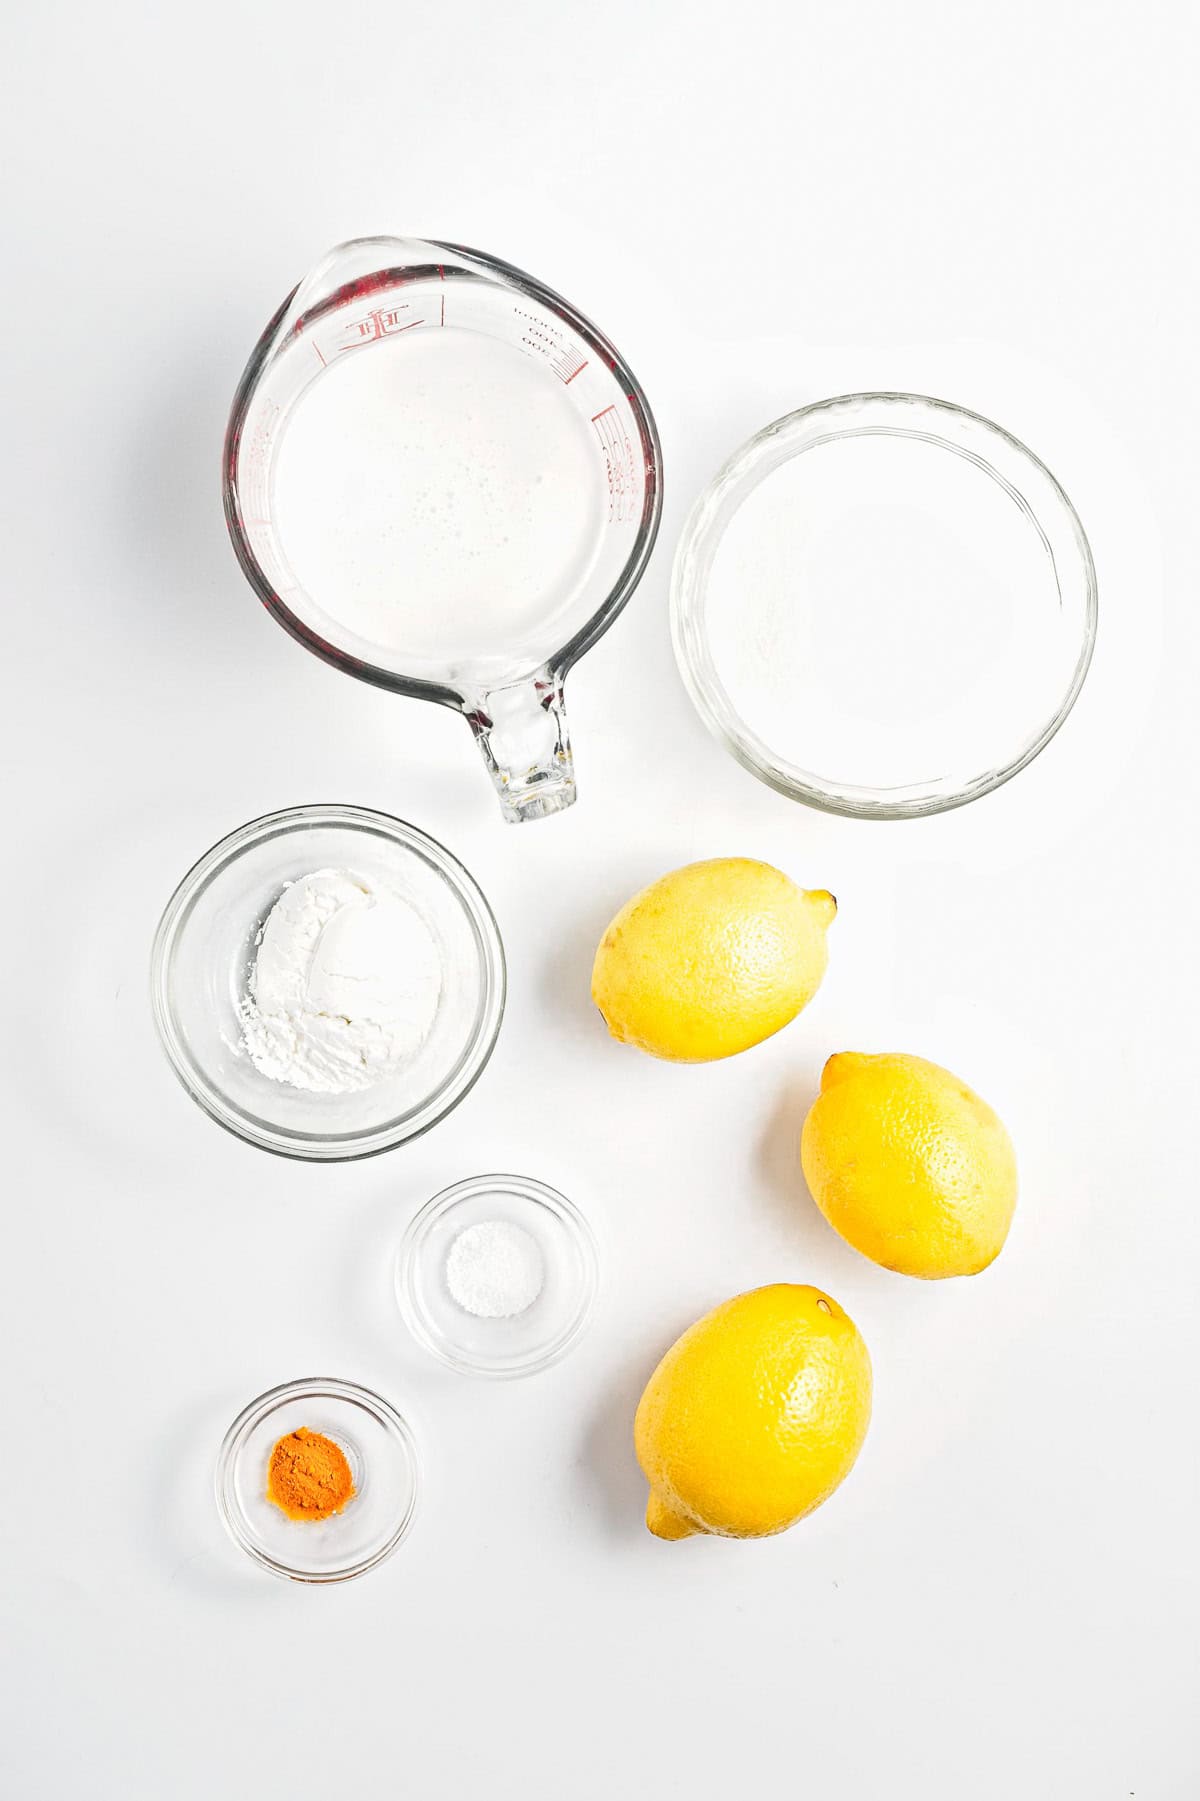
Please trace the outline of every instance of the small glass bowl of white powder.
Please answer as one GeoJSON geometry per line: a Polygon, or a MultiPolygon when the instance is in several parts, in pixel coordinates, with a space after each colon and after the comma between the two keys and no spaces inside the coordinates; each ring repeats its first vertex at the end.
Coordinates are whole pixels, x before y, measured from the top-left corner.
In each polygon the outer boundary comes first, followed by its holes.
{"type": "Polygon", "coordinates": [[[498,928],[485,898],[467,871],[437,841],[399,820],[361,808],[319,805],[294,808],[255,820],[221,841],[186,875],[163,914],[152,955],[152,995],[159,1034],[175,1073],[203,1110],[236,1135],[267,1150],[310,1160],[345,1160],[384,1151],[428,1129],[462,1100],[491,1056],[505,1004],[505,964],[498,928]]]}
{"type": "Polygon", "coordinates": [[[414,1337],[433,1355],[464,1374],[513,1378],[541,1370],[563,1357],[579,1339],[589,1319],[598,1289],[599,1261],[596,1240],[585,1218],[566,1197],[537,1180],[511,1175],[486,1175],[465,1180],[435,1196],[412,1219],[399,1248],[394,1279],[401,1314],[414,1337]]]}

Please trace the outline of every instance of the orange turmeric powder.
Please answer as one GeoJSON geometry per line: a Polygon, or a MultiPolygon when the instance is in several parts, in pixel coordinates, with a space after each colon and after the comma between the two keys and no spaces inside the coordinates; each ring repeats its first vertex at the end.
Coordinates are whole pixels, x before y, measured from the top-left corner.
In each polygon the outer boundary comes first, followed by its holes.
{"type": "Polygon", "coordinates": [[[301,1428],[278,1440],[272,1451],[268,1467],[267,1498],[293,1520],[322,1520],[342,1510],[355,1494],[350,1467],[341,1448],[330,1438],[306,1428],[301,1428]]]}

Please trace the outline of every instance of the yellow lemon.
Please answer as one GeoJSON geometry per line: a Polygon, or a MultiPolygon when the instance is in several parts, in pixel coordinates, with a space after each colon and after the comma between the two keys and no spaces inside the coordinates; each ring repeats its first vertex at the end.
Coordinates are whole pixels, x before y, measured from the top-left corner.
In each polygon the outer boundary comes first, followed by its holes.
{"type": "Polygon", "coordinates": [[[812,1286],[776,1284],[744,1293],[716,1308],[685,1332],[665,1355],[647,1385],[635,1416],[635,1449],[650,1486],[646,1523],[657,1537],[674,1540],[698,1533],[755,1538],[781,1532],[821,1504],[847,1475],[861,1448],[870,1419],[872,1380],[868,1351],[854,1323],[830,1297],[812,1286]]]}
{"type": "Polygon", "coordinates": [[[842,1053],[826,1063],[820,1092],[803,1125],[800,1156],[808,1186],[825,1217],[850,1244],[883,1267],[918,1277],[937,1278],[977,1273],[994,1260],[1005,1242],[1017,1199],[1017,1173],[1013,1146],[999,1117],[979,1096],[946,1069],[913,1055],[842,1053]]]}
{"type": "Polygon", "coordinates": [[[593,962],[592,995],[614,1037],[665,1059],[694,1063],[727,1057],[755,1045],[787,1025],[816,993],[827,964],[826,929],[836,914],[836,903],[828,891],[803,891],[778,869],[753,859],[727,858],[694,863],[665,876],[629,900],[606,930],[593,962]]]}

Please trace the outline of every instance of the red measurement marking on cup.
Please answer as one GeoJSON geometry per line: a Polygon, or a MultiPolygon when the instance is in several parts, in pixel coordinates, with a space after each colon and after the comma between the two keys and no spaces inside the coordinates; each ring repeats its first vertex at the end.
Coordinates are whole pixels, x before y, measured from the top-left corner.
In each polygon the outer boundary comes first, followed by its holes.
{"type": "Polygon", "coordinates": [[[323,367],[327,367],[327,360],[316,343],[313,339],[312,346],[318,357],[323,367]]]}
{"type": "Polygon", "coordinates": [[[624,522],[634,516],[637,500],[633,446],[620,416],[614,402],[592,418],[605,462],[609,502],[609,523],[624,522]]]}
{"type": "Polygon", "coordinates": [[[539,313],[517,305],[513,309],[515,319],[519,321],[522,349],[545,362],[565,386],[578,375],[587,364],[587,358],[579,354],[578,348],[566,341],[556,327],[539,313]]]}
{"type": "Polygon", "coordinates": [[[555,374],[567,385],[586,367],[587,359],[579,356],[578,352],[563,345],[550,359],[550,365],[555,374]]]}
{"type": "Polygon", "coordinates": [[[343,341],[337,348],[338,354],[349,349],[412,329],[424,323],[424,318],[411,319],[406,316],[411,309],[406,302],[397,306],[374,309],[364,317],[350,322],[344,327],[342,335],[343,341]]]}
{"type": "Polygon", "coordinates": [[[444,293],[441,297],[440,324],[444,329],[445,323],[445,297],[444,293]]]}

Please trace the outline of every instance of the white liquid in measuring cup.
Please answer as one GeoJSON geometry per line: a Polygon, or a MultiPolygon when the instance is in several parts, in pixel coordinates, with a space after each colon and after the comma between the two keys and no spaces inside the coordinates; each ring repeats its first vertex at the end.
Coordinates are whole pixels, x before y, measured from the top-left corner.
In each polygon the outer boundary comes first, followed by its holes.
{"type": "Polygon", "coordinates": [[[285,426],[276,459],[270,510],[291,576],[311,604],[292,594],[288,603],[340,647],[415,675],[500,674],[511,664],[548,657],[562,642],[561,624],[596,563],[609,502],[594,433],[550,370],[511,345],[468,330],[407,333],[341,356],[307,388],[285,426]]]}

